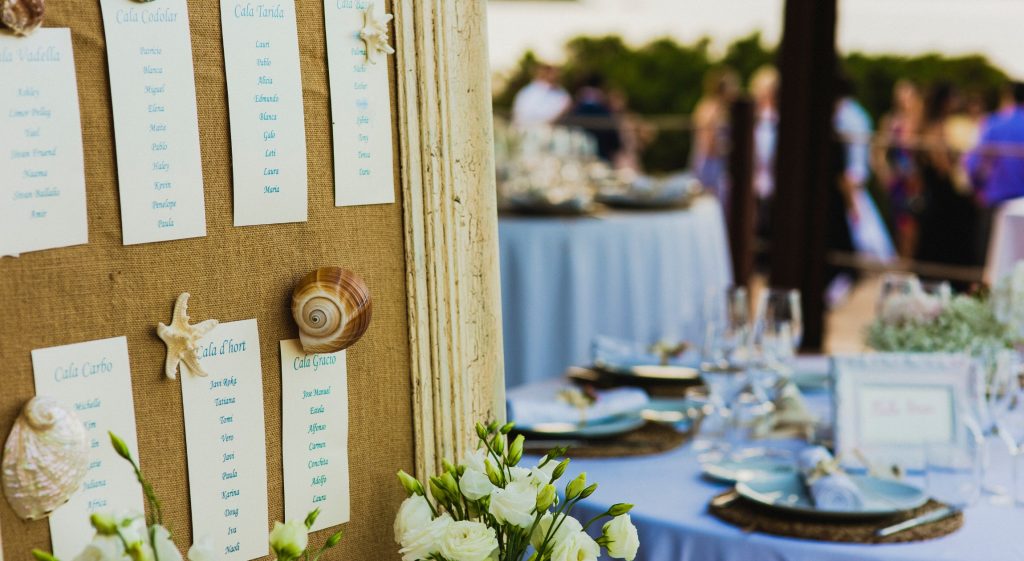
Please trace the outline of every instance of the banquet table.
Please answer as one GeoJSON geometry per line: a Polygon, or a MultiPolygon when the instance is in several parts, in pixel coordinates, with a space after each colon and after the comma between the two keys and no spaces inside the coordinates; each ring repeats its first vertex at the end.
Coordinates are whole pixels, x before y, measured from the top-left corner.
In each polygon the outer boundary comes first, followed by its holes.
{"type": "MultiPolygon", "coordinates": [[[[983,500],[965,510],[963,527],[953,534],[933,540],[903,544],[874,545],[824,542],[782,537],[746,531],[721,521],[707,512],[707,503],[714,496],[727,490],[729,486],[702,479],[696,452],[687,444],[670,452],[651,456],[604,459],[572,459],[563,483],[581,472],[586,472],[588,483],[599,483],[598,491],[575,509],[576,518],[585,520],[605,512],[613,503],[626,502],[635,504],[630,516],[638,529],[641,544],[637,561],[851,561],[1024,561],[1024,541],[1019,537],[1024,525],[1024,508],[992,505],[983,500]]],[[[806,393],[809,406],[819,414],[828,410],[828,393],[806,393]]],[[[538,384],[513,390],[509,393],[544,390],[538,384]]],[[[537,461],[528,457],[524,462],[537,461]]]]}
{"type": "Polygon", "coordinates": [[[990,285],[1012,272],[1013,267],[1016,262],[1024,259],[1024,197],[1007,201],[997,210],[993,220],[984,274],[984,281],[990,285]]]}
{"type": "Polygon", "coordinates": [[[732,281],[724,218],[718,201],[710,197],[702,197],[687,209],[656,211],[613,211],[595,216],[569,218],[504,216],[499,221],[499,230],[506,385],[511,386],[559,376],[571,365],[588,363],[594,336],[607,335],[650,344],[666,336],[693,340],[699,335],[701,308],[710,290],[724,290],[732,281]]]}

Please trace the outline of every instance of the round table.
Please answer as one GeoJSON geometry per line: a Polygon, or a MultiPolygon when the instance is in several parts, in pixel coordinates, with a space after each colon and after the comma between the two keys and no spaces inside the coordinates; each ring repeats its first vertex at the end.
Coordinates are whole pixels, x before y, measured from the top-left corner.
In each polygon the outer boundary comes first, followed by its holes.
{"type": "Polygon", "coordinates": [[[559,376],[570,366],[589,363],[593,338],[601,334],[650,344],[664,337],[694,340],[699,337],[703,303],[710,292],[724,290],[732,281],[726,231],[720,204],[712,197],[702,197],[687,209],[659,211],[615,211],[595,216],[564,218],[505,216],[499,220],[500,259],[506,386],[512,386],[559,376]]]}

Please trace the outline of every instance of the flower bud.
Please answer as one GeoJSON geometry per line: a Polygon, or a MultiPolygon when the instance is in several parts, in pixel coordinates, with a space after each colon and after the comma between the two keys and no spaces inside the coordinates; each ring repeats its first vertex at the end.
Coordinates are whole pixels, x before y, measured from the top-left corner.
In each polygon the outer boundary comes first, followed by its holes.
{"type": "Polygon", "coordinates": [[[477,422],[475,426],[476,432],[478,437],[482,440],[486,440],[488,433],[486,428],[481,422],[477,422]]]}
{"type": "Polygon", "coordinates": [[[451,473],[445,473],[440,477],[440,481],[446,492],[453,497],[458,497],[460,494],[456,480],[451,473]]]}
{"type": "Polygon", "coordinates": [[[435,500],[442,504],[447,504],[447,494],[440,482],[439,478],[435,477],[431,477],[429,483],[430,490],[431,494],[435,500]]]}
{"type": "Polygon", "coordinates": [[[525,438],[522,434],[516,436],[509,448],[508,457],[508,463],[512,466],[517,465],[522,456],[525,438]]]}
{"type": "Polygon", "coordinates": [[[553,470],[552,475],[552,481],[558,480],[565,472],[570,461],[568,457],[560,462],[558,466],[553,470]]]}
{"type": "Polygon", "coordinates": [[[497,435],[493,441],[492,449],[496,455],[501,456],[503,455],[505,448],[505,437],[502,435],[497,435]]]}
{"type": "Polygon", "coordinates": [[[510,433],[513,428],[514,428],[515,424],[514,422],[508,422],[500,428],[500,433],[502,434],[506,434],[510,433]]]}
{"type": "Polygon", "coordinates": [[[305,527],[308,529],[312,528],[320,514],[320,510],[321,509],[317,508],[310,512],[309,512],[304,522],[305,527]]]}
{"type": "Polygon", "coordinates": [[[487,428],[489,433],[492,433],[497,431],[499,427],[498,421],[494,420],[493,420],[488,424],[487,428]]]}
{"type": "Polygon", "coordinates": [[[593,494],[597,489],[598,485],[595,483],[587,487],[583,490],[580,496],[583,499],[587,498],[593,494]]]}
{"type": "Polygon", "coordinates": [[[424,495],[425,493],[424,489],[421,483],[403,470],[399,470],[398,477],[409,496],[416,495],[424,495]]]}
{"type": "Polygon", "coordinates": [[[537,512],[540,513],[549,509],[554,502],[556,495],[556,490],[554,486],[550,484],[546,484],[537,495],[536,508],[537,512]]]}
{"type": "Polygon", "coordinates": [[[124,459],[130,461],[132,461],[131,453],[124,441],[112,432],[108,432],[113,447],[118,455],[124,459]]]}
{"type": "Polygon", "coordinates": [[[586,472],[581,473],[566,486],[566,500],[572,500],[579,497],[586,485],[586,472]]]}
{"type": "Polygon", "coordinates": [[[493,464],[489,458],[485,462],[486,475],[487,475],[489,480],[493,485],[497,486],[501,485],[502,478],[501,474],[493,464]]]}
{"type": "Polygon", "coordinates": [[[338,532],[329,537],[322,548],[326,549],[333,548],[339,543],[342,537],[342,531],[338,531],[338,532]]]}
{"type": "Polygon", "coordinates": [[[31,552],[33,557],[38,561],[59,561],[58,559],[48,552],[38,549],[33,549],[31,552]]]}
{"type": "Polygon", "coordinates": [[[90,523],[99,535],[104,535],[113,536],[118,534],[118,522],[112,515],[101,513],[93,513],[90,517],[90,523]]]}
{"type": "Polygon", "coordinates": [[[448,459],[443,459],[442,464],[443,470],[448,473],[456,473],[456,468],[448,459]]]}
{"type": "Polygon", "coordinates": [[[618,503],[611,506],[607,512],[608,516],[615,517],[620,516],[626,514],[630,512],[634,505],[626,503],[618,503]]]}
{"type": "Polygon", "coordinates": [[[129,544],[126,548],[127,555],[134,561],[153,561],[153,557],[151,553],[152,550],[146,547],[143,541],[136,541],[129,544]]]}
{"type": "Polygon", "coordinates": [[[465,474],[467,467],[464,465],[460,465],[456,467],[456,472],[459,478],[460,478],[465,474]]]}

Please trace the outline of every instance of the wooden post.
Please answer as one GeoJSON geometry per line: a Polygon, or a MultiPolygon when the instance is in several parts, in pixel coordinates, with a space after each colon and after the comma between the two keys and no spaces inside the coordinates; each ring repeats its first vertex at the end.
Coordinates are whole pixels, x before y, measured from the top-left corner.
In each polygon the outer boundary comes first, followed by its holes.
{"type": "Polygon", "coordinates": [[[835,41],[837,0],[786,0],[784,28],[779,61],[781,78],[780,84],[779,124],[776,164],[775,193],[772,211],[771,283],[776,286],[800,288],[803,295],[805,334],[802,342],[804,350],[819,350],[824,339],[825,313],[827,219],[830,197],[839,196],[831,163],[834,156],[832,119],[834,110],[833,87],[837,64],[835,41]]]}
{"type": "Polygon", "coordinates": [[[756,222],[756,200],[753,188],[754,130],[754,118],[753,103],[748,99],[740,99],[732,104],[730,120],[730,134],[731,138],[729,155],[730,185],[728,216],[729,240],[733,267],[734,283],[738,286],[748,286],[754,271],[754,249],[756,222]]]}

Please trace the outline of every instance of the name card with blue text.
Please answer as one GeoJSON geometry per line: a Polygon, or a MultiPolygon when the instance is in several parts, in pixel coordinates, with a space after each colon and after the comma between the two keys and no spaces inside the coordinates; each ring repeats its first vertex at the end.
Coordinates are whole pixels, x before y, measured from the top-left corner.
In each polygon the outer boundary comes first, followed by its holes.
{"type": "Polygon", "coordinates": [[[74,411],[85,426],[90,448],[89,467],[82,489],[49,517],[53,553],[59,559],[72,559],[91,541],[94,533],[89,521],[91,513],[144,513],[143,495],[131,465],[117,455],[110,442],[109,431],[122,438],[135,458],[139,458],[127,341],[124,336],[31,351],[36,393],[53,397],[74,411]]]}
{"type": "Polygon", "coordinates": [[[200,363],[209,376],[203,377],[193,375],[183,363],[181,375],[193,532],[196,540],[210,538],[220,559],[227,561],[245,561],[268,555],[268,524],[266,449],[262,375],[257,321],[251,319],[221,324],[200,341],[200,363]]]}
{"type": "Polygon", "coordinates": [[[77,86],[70,29],[64,28],[40,28],[27,37],[0,34],[0,145],[0,166],[4,176],[0,186],[0,256],[87,243],[88,238],[83,153],[77,86]]]}
{"type": "Polygon", "coordinates": [[[307,165],[300,63],[294,2],[266,4],[221,0],[221,16],[228,98],[233,165],[234,226],[307,221],[307,165]]]}
{"type": "MultiPolygon", "coordinates": [[[[324,4],[329,78],[333,126],[336,206],[346,206],[391,203],[395,202],[392,138],[391,99],[387,58],[382,54],[375,55],[373,63],[367,60],[366,46],[359,35],[364,23],[364,13],[371,2],[364,0],[326,0],[324,4]]],[[[372,7],[379,21],[384,16],[384,2],[375,2],[372,7]]]]}
{"type": "Polygon", "coordinates": [[[348,522],[350,515],[348,448],[348,406],[346,356],[345,351],[327,354],[305,354],[298,340],[285,340],[280,342],[282,366],[282,419],[285,516],[287,520],[304,519],[309,511],[319,507],[321,513],[312,529],[317,530],[348,522]]]}
{"type": "Polygon", "coordinates": [[[112,100],[121,211],[123,243],[127,245],[206,236],[204,192],[189,19],[186,0],[162,0],[150,3],[140,3],[133,0],[100,0],[104,23],[112,100]]]}

